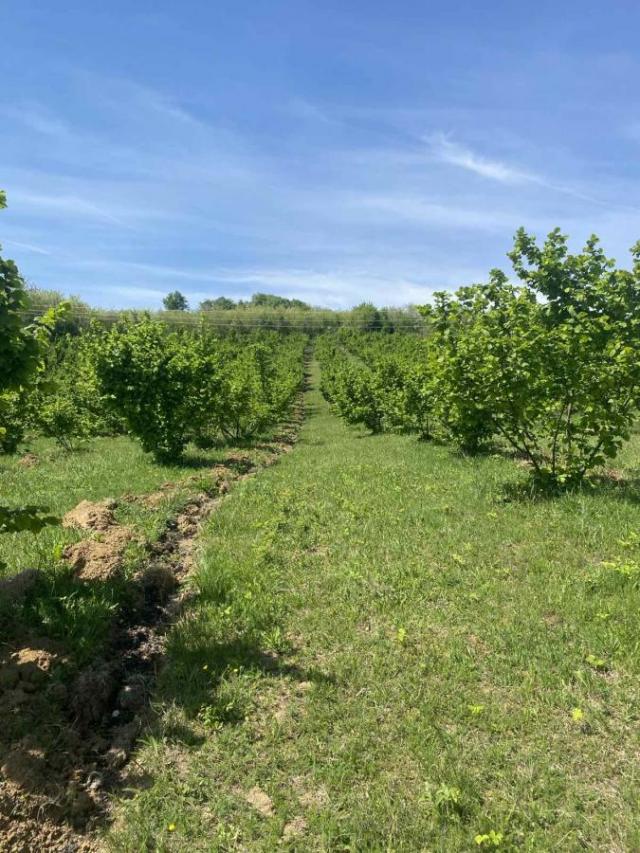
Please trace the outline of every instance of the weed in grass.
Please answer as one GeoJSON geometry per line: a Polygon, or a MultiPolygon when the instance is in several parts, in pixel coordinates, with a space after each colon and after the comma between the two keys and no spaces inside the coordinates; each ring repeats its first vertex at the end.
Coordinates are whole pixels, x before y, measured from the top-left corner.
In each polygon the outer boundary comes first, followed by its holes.
{"type": "Polygon", "coordinates": [[[504,839],[503,834],[494,830],[490,830],[490,832],[476,835],[474,839],[476,845],[487,848],[496,848],[501,846],[504,839]]]}

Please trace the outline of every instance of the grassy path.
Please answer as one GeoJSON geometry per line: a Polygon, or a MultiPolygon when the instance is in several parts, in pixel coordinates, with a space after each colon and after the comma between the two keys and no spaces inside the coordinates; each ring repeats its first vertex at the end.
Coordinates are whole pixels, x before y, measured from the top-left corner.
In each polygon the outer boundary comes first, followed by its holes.
{"type": "Polygon", "coordinates": [[[640,850],[638,795],[638,613],[640,577],[637,498],[632,489],[619,488],[536,503],[517,497],[518,466],[499,457],[469,460],[403,436],[372,436],[343,426],[313,389],[299,445],[273,468],[239,485],[211,520],[202,542],[196,606],[173,632],[168,665],[159,684],[157,729],[140,750],[138,769],[146,782],[119,808],[108,841],[117,850],[474,850],[640,850]]]}

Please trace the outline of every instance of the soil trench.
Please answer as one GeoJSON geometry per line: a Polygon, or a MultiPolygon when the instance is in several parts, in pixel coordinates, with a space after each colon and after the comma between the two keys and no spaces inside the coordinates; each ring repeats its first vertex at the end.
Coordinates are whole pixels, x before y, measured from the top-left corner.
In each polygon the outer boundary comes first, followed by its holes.
{"type": "MultiPolygon", "coordinates": [[[[259,466],[240,454],[211,470],[211,487],[193,496],[167,524],[160,538],[150,546],[132,581],[130,602],[115,618],[108,650],[68,682],[50,679],[50,673],[65,662],[63,649],[46,640],[29,639],[29,645],[0,655],[0,726],[6,714],[26,714],[30,719],[29,733],[17,742],[5,743],[0,735],[0,851],[86,851],[99,849],[91,834],[109,818],[110,794],[135,782],[136,768],[128,763],[135,743],[150,721],[149,701],[157,674],[162,667],[168,631],[193,593],[183,584],[194,565],[194,543],[203,524],[224,499],[232,483],[253,476],[293,448],[304,413],[302,392],[283,434],[263,446],[270,453],[259,466]],[[60,720],[52,720],[52,708],[60,710],[60,720]]],[[[113,517],[114,502],[82,503],[65,516],[65,524],[99,532],[96,538],[86,538],[64,550],[79,582],[104,582],[120,570],[120,555],[134,534],[127,528],[116,524],[113,517]]],[[[137,499],[153,507],[159,493],[137,499]]]]}

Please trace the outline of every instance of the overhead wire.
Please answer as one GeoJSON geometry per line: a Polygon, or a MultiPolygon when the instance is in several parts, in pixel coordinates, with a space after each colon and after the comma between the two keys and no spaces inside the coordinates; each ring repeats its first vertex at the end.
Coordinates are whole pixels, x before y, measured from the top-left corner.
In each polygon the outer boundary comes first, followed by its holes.
{"type": "MultiPolygon", "coordinates": [[[[183,318],[173,316],[163,316],[158,312],[153,312],[146,309],[124,309],[120,311],[113,311],[78,309],[71,308],[71,318],[86,319],[120,320],[129,315],[148,315],[175,325],[187,327],[192,327],[202,321],[206,325],[227,328],[237,327],[252,328],[296,329],[323,328],[327,329],[357,327],[357,324],[348,321],[327,319],[311,319],[307,322],[290,322],[285,319],[278,320],[248,321],[240,317],[235,317],[228,320],[215,320],[207,318],[206,313],[201,313],[183,318]]],[[[395,328],[417,329],[424,328],[424,321],[416,318],[415,320],[390,320],[390,324],[395,328]]],[[[34,319],[43,314],[51,305],[44,309],[22,309],[18,312],[22,317],[34,319]]]]}

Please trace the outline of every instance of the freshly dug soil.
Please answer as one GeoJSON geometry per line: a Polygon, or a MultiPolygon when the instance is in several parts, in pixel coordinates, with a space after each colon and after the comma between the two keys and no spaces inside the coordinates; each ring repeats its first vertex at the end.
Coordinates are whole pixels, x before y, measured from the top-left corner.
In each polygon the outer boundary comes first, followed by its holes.
{"type": "Polygon", "coordinates": [[[75,508],[66,513],[62,520],[62,526],[70,528],[76,528],[88,530],[102,531],[106,530],[115,523],[113,511],[117,506],[117,502],[112,499],[107,499],[100,502],[92,502],[84,500],[78,504],[75,508]]]}
{"type": "MultiPolygon", "coordinates": [[[[246,456],[239,454],[211,471],[211,488],[192,497],[152,546],[132,582],[132,604],[117,614],[110,646],[103,658],[71,676],[73,663],[64,657],[64,651],[40,637],[0,651],[0,851],[58,851],[83,853],[99,849],[92,833],[109,817],[109,793],[125,785],[129,775],[127,761],[149,715],[149,699],[158,668],[162,666],[167,632],[189,597],[181,585],[193,566],[193,545],[203,521],[217,508],[233,481],[255,474],[257,470],[246,456]]],[[[91,537],[66,548],[63,555],[73,567],[79,583],[109,582],[121,571],[123,552],[133,537],[132,531],[114,522],[115,500],[96,503],[84,501],[65,516],[64,525],[93,532],[91,537]]],[[[20,599],[36,584],[40,573],[28,571],[2,582],[1,591],[20,599]]],[[[265,465],[273,464],[281,453],[292,448],[302,416],[301,408],[290,432],[270,445],[265,465]]],[[[149,507],[162,501],[157,491],[148,502],[149,507]]]]}
{"type": "Polygon", "coordinates": [[[109,581],[115,578],[122,570],[123,553],[128,543],[134,538],[131,530],[125,527],[113,526],[107,530],[99,539],[88,539],[66,547],[63,553],[64,557],[74,569],[76,577],[80,580],[91,581],[109,581]]]}

